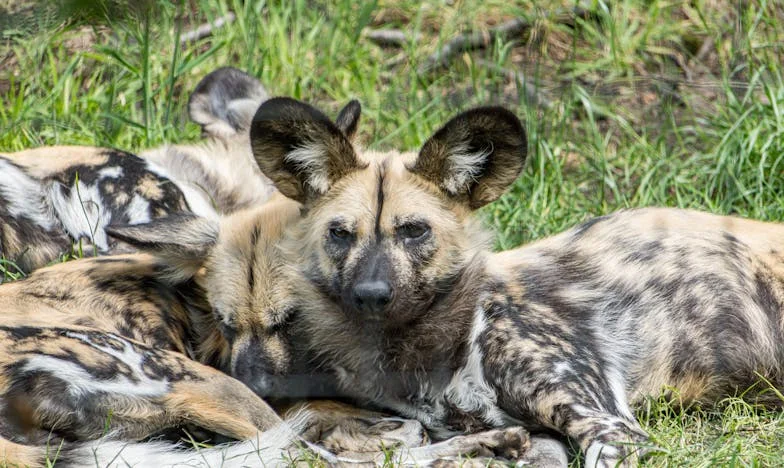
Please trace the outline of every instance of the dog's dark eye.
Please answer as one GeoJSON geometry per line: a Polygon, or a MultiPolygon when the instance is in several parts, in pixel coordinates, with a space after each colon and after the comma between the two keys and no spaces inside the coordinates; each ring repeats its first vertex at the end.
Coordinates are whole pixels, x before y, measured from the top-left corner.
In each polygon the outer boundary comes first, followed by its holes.
{"type": "Polygon", "coordinates": [[[232,342],[236,336],[236,329],[231,325],[227,323],[223,320],[221,315],[214,309],[213,313],[220,332],[227,341],[232,342]]]}
{"type": "Polygon", "coordinates": [[[410,222],[402,225],[397,228],[397,233],[400,238],[404,240],[420,240],[426,238],[430,234],[431,230],[430,226],[423,222],[410,222]]]}
{"type": "Polygon", "coordinates": [[[342,227],[338,226],[333,226],[335,227],[330,227],[329,232],[330,237],[335,240],[344,241],[350,240],[353,236],[352,232],[342,227]]]}

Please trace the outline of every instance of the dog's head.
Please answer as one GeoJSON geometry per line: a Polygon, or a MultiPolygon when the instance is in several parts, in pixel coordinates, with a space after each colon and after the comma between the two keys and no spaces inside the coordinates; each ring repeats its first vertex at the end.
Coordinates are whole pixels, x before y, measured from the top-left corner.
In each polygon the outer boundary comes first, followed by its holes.
{"type": "Polygon", "coordinates": [[[315,108],[289,98],[275,98],[262,104],[255,115],[250,130],[253,153],[261,169],[284,195],[303,204],[306,213],[288,243],[288,250],[310,282],[338,306],[335,310],[363,326],[395,328],[417,319],[440,293],[450,288],[472,255],[486,249],[485,238],[471,215],[475,210],[498,198],[520,174],[526,155],[527,145],[523,126],[514,114],[500,107],[483,107],[467,111],[453,118],[425,142],[418,154],[411,153],[359,151],[352,144],[345,128],[355,129],[359,111],[350,112],[352,125],[336,124],[315,108]]]}

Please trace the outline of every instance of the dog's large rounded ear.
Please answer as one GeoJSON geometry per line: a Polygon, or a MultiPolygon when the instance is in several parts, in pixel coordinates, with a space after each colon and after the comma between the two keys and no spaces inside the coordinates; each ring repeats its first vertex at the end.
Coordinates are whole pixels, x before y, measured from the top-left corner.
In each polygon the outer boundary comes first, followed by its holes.
{"type": "Polygon", "coordinates": [[[224,67],[215,70],[204,77],[197,85],[189,99],[188,107],[190,118],[201,126],[203,135],[211,137],[228,137],[246,131],[256,110],[262,102],[269,98],[268,93],[257,79],[240,70],[229,67],[224,67]]]}
{"type": "Polygon", "coordinates": [[[407,168],[412,172],[431,181],[449,196],[466,202],[473,210],[497,199],[516,179],[522,171],[527,153],[527,141],[523,125],[513,113],[501,107],[481,107],[461,113],[449,121],[424,144],[417,159],[407,168]]]}
{"type": "Polygon", "coordinates": [[[341,109],[336,119],[336,126],[351,140],[355,136],[361,115],[361,105],[358,100],[354,99],[349,102],[346,106],[341,109]]]}
{"type": "MultiPolygon", "coordinates": [[[[253,119],[250,132],[252,152],[261,170],[275,185],[281,193],[292,199],[305,203],[326,193],[335,182],[352,171],[362,167],[351,143],[343,130],[317,109],[296,100],[282,97],[268,100],[259,107],[253,119]]],[[[344,117],[344,122],[351,123],[357,118],[344,117]]]]}
{"type": "Polygon", "coordinates": [[[186,281],[194,275],[204,264],[217,242],[220,227],[218,221],[204,218],[188,213],[176,213],[167,217],[156,219],[148,223],[132,225],[110,225],[106,227],[107,234],[111,237],[126,243],[142,251],[153,255],[159,259],[164,267],[160,272],[160,276],[174,283],[186,281]]]}

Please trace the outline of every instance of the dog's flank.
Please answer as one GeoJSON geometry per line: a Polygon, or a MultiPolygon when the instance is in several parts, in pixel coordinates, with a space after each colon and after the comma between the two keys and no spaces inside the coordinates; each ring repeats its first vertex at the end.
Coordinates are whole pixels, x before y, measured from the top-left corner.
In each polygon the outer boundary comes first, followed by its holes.
{"type": "MultiPolygon", "coordinates": [[[[480,108],[456,116],[426,142],[419,154],[358,152],[320,112],[292,100],[263,103],[251,127],[252,147],[261,168],[286,196],[304,202],[303,217],[284,237],[281,248],[296,270],[299,304],[290,328],[305,330],[299,339],[326,369],[331,369],[345,394],[420,420],[438,436],[521,424],[555,430],[575,439],[583,450],[589,466],[633,462],[635,449],[649,444],[631,411],[634,404],[667,388],[677,388],[683,404],[718,401],[723,396],[741,393],[764,379],[779,388],[784,384],[782,332],[784,293],[784,225],[671,209],[648,209],[618,213],[587,222],[570,231],[515,250],[492,254],[483,241],[487,238],[474,221],[473,210],[498,198],[520,173],[527,151],[522,124],[511,113],[499,108],[480,108]]],[[[745,394],[765,400],[764,391],[745,394]]]]}
{"type": "Polygon", "coordinates": [[[12,261],[25,273],[40,267],[67,253],[77,244],[84,252],[106,254],[129,252],[130,247],[107,237],[105,230],[109,224],[141,224],[187,210],[211,218],[265,202],[274,189],[255,163],[248,143],[248,126],[254,110],[268,96],[258,81],[238,70],[219,69],[204,78],[193,93],[189,107],[192,119],[202,125],[205,141],[192,145],[168,145],[134,154],[112,149],[68,146],[45,147],[0,155],[0,173],[5,181],[0,188],[0,257],[12,261]],[[241,81],[244,85],[227,94],[226,87],[241,81]]]}

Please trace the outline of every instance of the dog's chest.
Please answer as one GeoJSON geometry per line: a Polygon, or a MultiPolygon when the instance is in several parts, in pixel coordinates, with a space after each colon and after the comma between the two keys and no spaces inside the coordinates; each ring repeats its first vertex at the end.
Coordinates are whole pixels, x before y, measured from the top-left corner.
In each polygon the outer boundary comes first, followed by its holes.
{"type": "Polygon", "coordinates": [[[353,397],[370,401],[375,405],[394,411],[405,417],[416,419],[425,425],[437,439],[446,438],[461,433],[471,433],[507,425],[516,422],[498,406],[496,391],[487,381],[484,374],[483,357],[477,338],[485,329],[482,311],[477,311],[478,317],[474,321],[474,326],[465,346],[466,353],[459,366],[450,368],[437,359],[428,360],[430,364],[414,370],[401,370],[389,365],[378,365],[379,360],[370,359],[365,362],[373,363],[349,370],[349,367],[336,367],[335,371],[342,386],[353,397]]]}

